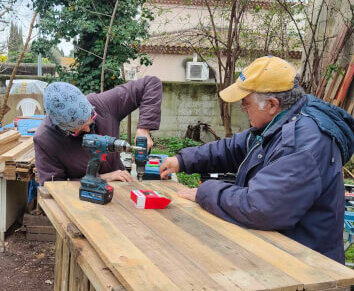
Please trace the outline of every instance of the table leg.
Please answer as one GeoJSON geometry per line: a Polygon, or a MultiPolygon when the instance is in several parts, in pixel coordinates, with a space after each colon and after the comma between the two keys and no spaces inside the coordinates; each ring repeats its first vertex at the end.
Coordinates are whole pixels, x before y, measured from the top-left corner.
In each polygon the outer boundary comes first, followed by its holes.
{"type": "Polygon", "coordinates": [[[0,252],[4,252],[5,250],[5,242],[6,222],[6,180],[0,177],[0,252]]]}

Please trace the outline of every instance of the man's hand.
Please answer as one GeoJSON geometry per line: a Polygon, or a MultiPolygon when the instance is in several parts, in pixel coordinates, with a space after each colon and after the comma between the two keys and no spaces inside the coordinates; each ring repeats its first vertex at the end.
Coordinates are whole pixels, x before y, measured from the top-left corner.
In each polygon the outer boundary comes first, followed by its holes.
{"type": "Polygon", "coordinates": [[[147,137],[147,147],[148,145],[147,153],[151,147],[152,149],[153,143],[154,145],[152,138],[151,138],[149,129],[147,129],[137,128],[135,135],[135,139],[134,143],[136,144],[136,137],[141,136],[143,136],[147,137]]]}
{"type": "Polygon", "coordinates": [[[179,171],[179,163],[177,158],[175,157],[167,157],[161,165],[160,168],[160,177],[163,179],[167,179],[169,174],[171,174],[179,171]]]}
{"type": "Polygon", "coordinates": [[[134,181],[134,180],[128,171],[124,170],[117,170],[115,171],[103,174],[100,175],[100,177],[108,182],[115,181],[130,182],[134,181]]]}
{"type": "Polygon", "coordinates": [[[190,189],[186,189],[178,191],[179,198],[180,197],[193,201],[197,200],[196,199],[197,188],[192,188],[190,189]]]}

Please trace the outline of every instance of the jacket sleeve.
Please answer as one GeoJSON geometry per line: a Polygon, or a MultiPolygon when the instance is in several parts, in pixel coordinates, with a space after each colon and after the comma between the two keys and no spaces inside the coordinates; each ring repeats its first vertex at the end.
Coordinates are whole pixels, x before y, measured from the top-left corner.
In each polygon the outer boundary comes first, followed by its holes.
{"type": "Polygon", "coordinates": [[[37,143],[35,141],[34,145],[35,153],[36,160],[35,158],[35,164],[37,171],[40,184],[41,186],[46,181],[51,181],[53,180],[58,181],[62,181],[68,179],[64,168],[62,164],[54,158],[48,155],[46,151],[37,143]]]}
{"type": "Polygon", "coordinates": [[[240,164],[243,160],[246,154],[246,141],[249,131],[247,130],[241,133],[234,134],[232,138],[226,138],[215,142],[211,142],[201,146],[186,148],[180,151],[176,156],[179,162],[180,170],[189,173],[214,173],[221,172],[225,173],[230,172],[236,172],[240,164]]]}
{"type": "Polygon", "coordinates": [[[280,158],[261,169],[249,182],[247,187],[240,187],[236,185],[219,181],[209,180],[199,186],[197,193],[196,200],[206,210],[224,219],[246,227],[265,230],[283,230],[292,228],[303,216],[313,204],[315,199],[319,196],[322,186],[320,175],[315,159],[309,150],[303,150],[280,158]]]}
{"type": "Polygon", "coordinates": [[[137,127],[140,128],[152,129],[154,130],[159,129],[161,113],[162,89],[162,83],[157,77],[147,76],[143,78],[135,81],[130,81],[127,83],[116,87],[112,89],[99,94],[89,94],[87,97],[91,104],[96,107],[102,108],[104,112],[108,112],[120,121],[126,117],[130,113],[139,107],[140,111],[139,119],[137,127]]]}

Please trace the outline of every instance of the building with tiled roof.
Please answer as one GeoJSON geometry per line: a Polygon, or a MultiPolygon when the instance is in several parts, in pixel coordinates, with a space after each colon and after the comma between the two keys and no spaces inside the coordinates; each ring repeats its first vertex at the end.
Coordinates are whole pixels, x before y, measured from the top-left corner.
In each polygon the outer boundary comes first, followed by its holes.
{"type": "MultiPolygon", "coordinates": [[[[149,55],[153,63],[152,66],[146,67],[134,62],[126,66],[127,76],[134,77],[141,77],[147,75],[155,75],[164,81],[186,81],[186,62],[191,61],[195,50],[202,50],[206,52],[212,52],[212,46],[205,36],[206,27],[210,27],[209,18],[209,14],[204,0],[150,0],[148,5],[155,11],[155,18],[151,25],[150,29],[151,37],[143,42],[139,47],[139,50],[149,55]]],[[[249,59],[242,61],[242,59],[250,55],[254,58],[264,55],[264,37],[254,32],[254,19],[250,13],[245,13],[245,20],[248,30],[244,37],[240,37],[240,45],[243,49],[240,67],[249,62],[249,59]],[[252,35],[252,41],[257,44],[252,48],[245,45],[250,35],[252,35]]],[[[291,44],[292,49],[287,51],[287,58],[296,64],[301,58],[301,48],[295,44],[291,44]]],[[[267,10],[271,5],[272,1],[252,1],[248,8],[253,12],[255,7],[267,10]]],[[[219,35],[225,35],[226,39],[227,30],[225,27],[224,19],[215,19],[219,35]]],[[[275,43],[270,45],[266,54],[279,55],[279,48],[275,43]]],[[[209,58],[208,64],[214,70],[218,79],[216,58],[209,58]]],[[[224,1],[207,1],[212,4],[218,5],[224,1]]],[[[214,81],[210,79],[206,81],[214,81]]]]}

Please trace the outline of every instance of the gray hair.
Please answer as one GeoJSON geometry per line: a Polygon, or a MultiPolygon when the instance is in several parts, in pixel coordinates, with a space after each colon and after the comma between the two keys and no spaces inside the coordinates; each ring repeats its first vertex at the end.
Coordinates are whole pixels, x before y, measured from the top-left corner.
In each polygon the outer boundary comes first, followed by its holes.
{"type": "Polygon", "coordinates": [[[257,93],[253,93],[254,98],[255,96],[255,100],[258,104],[260,110],[264,109],[265,104],[267,100],[268,99],[272,97],[278,99],[280,108],[284,109],[288,109],[289,108],[305,95],[305,91],[302,87],[298,85],[298,80],[299,80],[298,76],[296,77],[295,78],[295,86],[291,90],[282,92],[257,93]]]}

